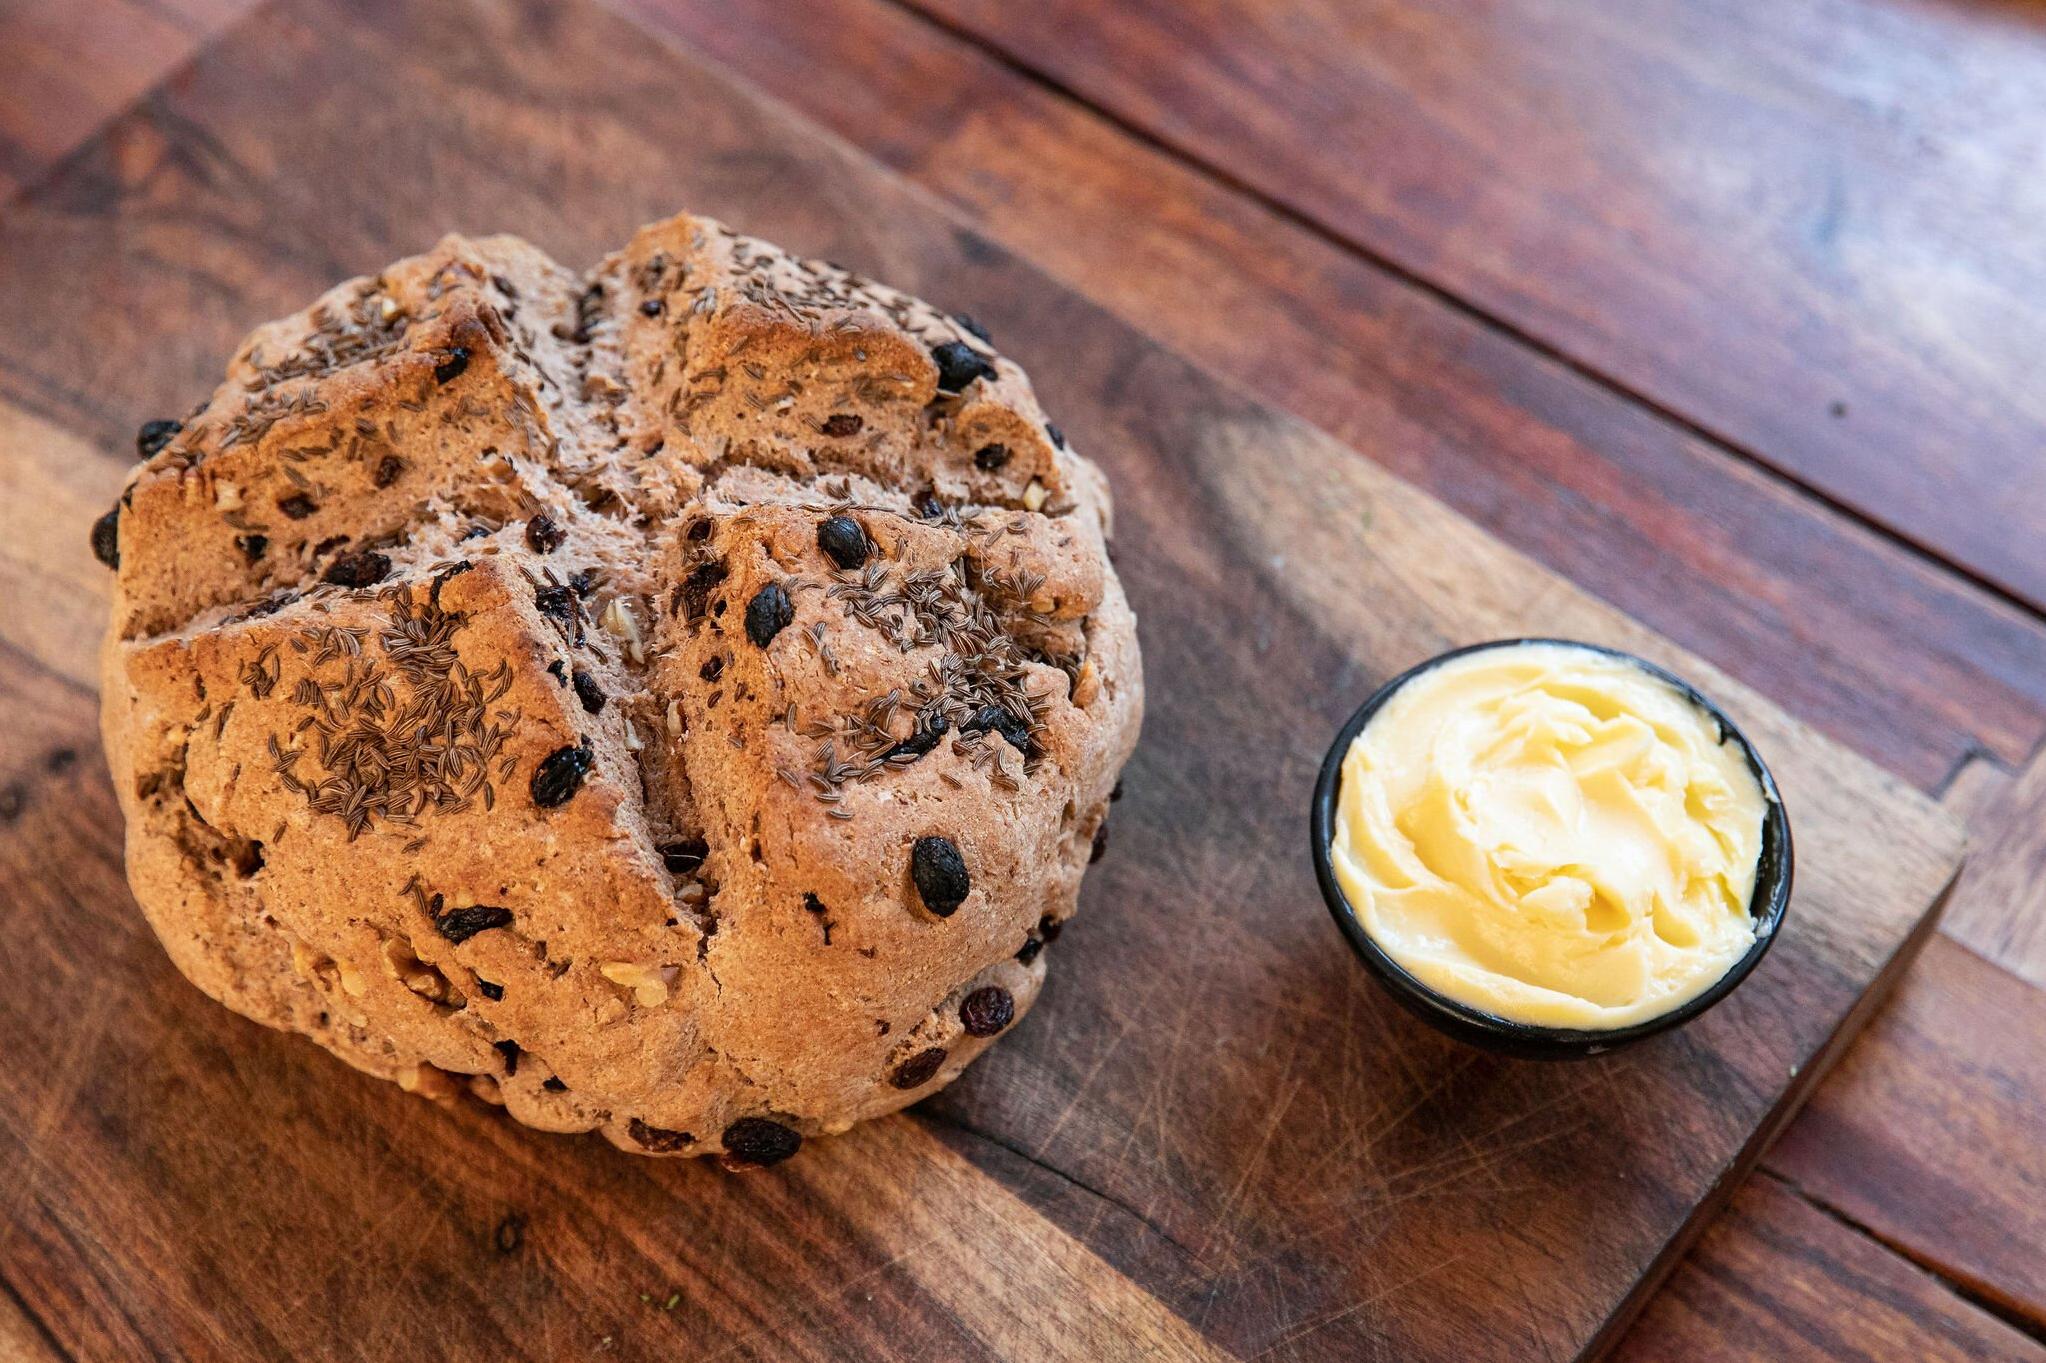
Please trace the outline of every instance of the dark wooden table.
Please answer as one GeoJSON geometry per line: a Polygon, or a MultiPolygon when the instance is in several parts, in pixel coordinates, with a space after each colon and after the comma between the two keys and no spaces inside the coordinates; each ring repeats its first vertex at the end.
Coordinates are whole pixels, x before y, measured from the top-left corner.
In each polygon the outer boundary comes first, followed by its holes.
{"type": "MultiPolygon", "coordinates": [[[[1941,930],[1889,1004],[1655,1300],[1619,1350],[1626,1358],[2046,1358],[2046,759],[2046,527],[2045,242],[2035,230],[2046,202],[2046,12],[2014,1],[1916,0],[1462,5],[1044,0],[913,0],[618,0],[645,27],[734,70],[948,203],[988,238],[1268,402],[1305,417],[1948,805],[1975,828],[1976,847],[1941,930]]],[[[177,89],[183,67],[260,7],[245,0],[0,0],[0,221],[111,118],[177,89]]],[[[99,619],[0,606],[0,644],[18,659],[88,649],[99,619]]],[[[56,1357],[32,1312],[0,1294],[0,1353],[56,1357]]],[[[0,560],[29,557],[55,528],[27,522],[0,480],[0,560]]],[[[38,418],[0,401],[0,444],[52,438],[38,418]]],[[[0,771],[0,813],[63,770],[0,771]]]]}

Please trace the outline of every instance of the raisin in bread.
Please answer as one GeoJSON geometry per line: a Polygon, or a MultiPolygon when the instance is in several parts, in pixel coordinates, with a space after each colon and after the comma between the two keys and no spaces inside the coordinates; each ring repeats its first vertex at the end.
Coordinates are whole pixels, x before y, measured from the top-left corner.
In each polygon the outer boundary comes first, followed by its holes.
{"type": "Polygon", "coordinates": [[[1046,421],[1023,374],[972,322],[832,267],[685,215],[650,227],[584,277],[516,238],[449,239],[251,335],[213,396],[188,419],[144,428],[144,461],[92,538],[120,575],[104,662],[103,732],[126,821],[130,881],[181,972],[239,1014],[312,1038],[354,1066],[434,1097],[466,1088],[536,1128],[601,1131],[623,1149],[760,1164],[941,1087],[1029,1009],[1093,851],[1141,717],[1134,621],[1105,552],[1111,508],[1103,477],[1046,421]]]}

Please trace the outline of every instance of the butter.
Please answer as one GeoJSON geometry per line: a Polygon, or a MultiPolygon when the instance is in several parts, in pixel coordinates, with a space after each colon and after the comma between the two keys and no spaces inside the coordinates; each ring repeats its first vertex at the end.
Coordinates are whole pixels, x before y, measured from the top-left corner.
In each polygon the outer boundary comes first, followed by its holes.
{"type": "Polygon", "coordinates": [[[1716,721],[1664,681],[1623,659],[1566,644],[1529,643],[1479,650],[1430,668],[1400,686],[1354,739],[1343,760],[1330,860],[1339,884],[1365,930],[1386,954],[1435,992],[1479,1011],[1512,1021],[1579,1030],[1618,1029],[1649,1020],[1690,1001],[1724,975],[1756,940],[1751,912],[1767,799],[1738,742],[1722,740],[1716,721]]]}

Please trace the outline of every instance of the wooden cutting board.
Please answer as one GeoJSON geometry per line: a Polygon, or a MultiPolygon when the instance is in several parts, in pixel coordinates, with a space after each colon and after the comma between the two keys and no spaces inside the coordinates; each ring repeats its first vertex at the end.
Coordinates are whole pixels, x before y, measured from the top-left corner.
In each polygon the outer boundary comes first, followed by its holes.
{"type": "Polygon", "coordinates": [[[1960,859],[1959,830],[1913,793],[1311,429],[1253,403],[991,246],[926,198],[786,112],[607,12],[582,6],[284,1],[262,7],[0,220],[0,1160],[0,1275],[58,1357],[1203,1358],[1467,1360],[1583,1357],[1608,1344],[1902,969],[1960,859]],[[748,1177],[521,1130],[482,1106],[434,1107],[218,1009],[174,974],[123,885],[118,820],[96,745],[92,654],[107,588],[84,533],[117,489],[138,421],[187,410],[247,328],[451,229],[522,232],[566,262],[588,263],[641,222],[685,206],[899,284],[987,322],[1079,448],[1104,464],[1118,493],[1117,559],[1139,616],[1153,701],[1081,918],[1052,950],[1051,985],[1029,1021],[944,1095],[748,1177]],[[1579,1065],[1516,1064],[1457,1048],[1404,1017],[1357,968],[1317,896],[1305,847],[1308,789],[1333,727],[1381,678],[1449,645],[1528,632],[1581,636],[1655,656],[1719,695],[1772,759],[1797,825],[1799,889],[1775,951],[1731,1001],[1683,1033],[1579,1065]]]}

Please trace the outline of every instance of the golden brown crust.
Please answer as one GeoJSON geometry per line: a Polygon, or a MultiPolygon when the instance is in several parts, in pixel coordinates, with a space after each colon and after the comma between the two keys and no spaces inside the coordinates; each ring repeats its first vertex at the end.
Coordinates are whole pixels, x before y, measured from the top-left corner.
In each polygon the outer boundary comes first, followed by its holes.
{"type": "Polygon", "coordinates": [[[906,296],[687,216],[650,226],[584,279],[516,239],[448,240],[252,335],[211,400],[131,478],[119,515],[120,582],[105,657],[103,729],[128,825],[130,881],[179,969],[215,999],[433,1097],[467,1086],[534,1127],[602,1131],[625,1149],[758,1160],[934,1092],[991,1042],[959,1017],[969,993],[980,1032],[1029,1008],[1045,972],[1039,924],[1068,917],[1117,773],[1136,740],[1142,691],[1132,618],[1106,556],[1108,497],[1099,473],[1053,438],[1020,370],[961,324],[906,296]]]}

